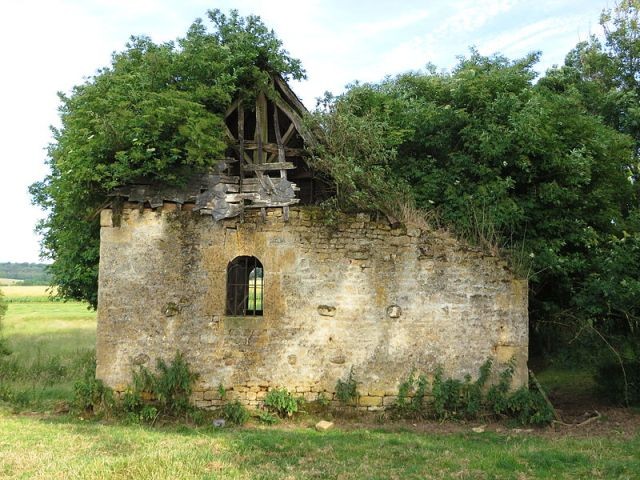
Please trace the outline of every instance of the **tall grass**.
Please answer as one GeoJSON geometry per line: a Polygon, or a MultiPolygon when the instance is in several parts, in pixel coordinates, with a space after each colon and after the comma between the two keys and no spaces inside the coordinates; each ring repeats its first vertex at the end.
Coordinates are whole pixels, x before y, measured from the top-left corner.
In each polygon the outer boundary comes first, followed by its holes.
{"type": "Polygon", "coordinates": [[[14,302],[9,303],[7,314],[4,321],[4,335],[10,355],[0,356],[0,401],[11,406],[15,410],[27,410],[46,411],[58,407],[61,403],[70,402],[73,397],[73,383],[79,378],[83,364],[94,354],[95,344],[95,313],[87,310],[86,305],[80,303],[32,302],[14,302]]]}

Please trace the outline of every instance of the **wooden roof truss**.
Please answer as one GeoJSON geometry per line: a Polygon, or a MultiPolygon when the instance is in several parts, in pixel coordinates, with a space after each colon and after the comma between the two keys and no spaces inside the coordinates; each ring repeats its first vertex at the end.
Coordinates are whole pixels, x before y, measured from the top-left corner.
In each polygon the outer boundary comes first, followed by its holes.
{"type": "Polygon", "coordinates": [[[302,120],[305,108],[281,78],[275,76],[271,93],[259,92],[254,102],[248,106],[241,98],[234,102],[225,114],[226,132],[231,148],[227,160],[218,167],[230,182],[218,187],[219,193],[201,207],[202,214],[210,212],[217,219],[235,216],[246,208],[257,208],[278,207],[283,209],[285,219],[288,218],[289,206],[297,204],[300,200],[295,194],[300,190],[287,173],[303,166],[303,145],[315,142],[304,127],[302,120]]]}
{"type": "Polygon", "coordinates": [[[228,109],[225,116],[225,131],[230,145],[225,158],[219,161],[212,172],[189,179],[181,191],[155,184],[143,183],[119,187],[110,195],[142,206],[147,204],[156,209],[165,202],[177,203],[180,209],[184,203],[194,203],[193,209],[203,214],[210,214],[217,220],[238,216],[246,209],[261,208],[264,215],[269,207],[283,208],[284,218],[288,219],[289,207],[300,202],[298,181],[304,184],[304,200],[311,203],[314,198],[314,175],[304,159],[304,146],[315,144],[315,140],[305,127],[302,119],[307,110],[281,77],[274,76],[268,92],[259,92],[252,103],[239,98],[228,109]]]}

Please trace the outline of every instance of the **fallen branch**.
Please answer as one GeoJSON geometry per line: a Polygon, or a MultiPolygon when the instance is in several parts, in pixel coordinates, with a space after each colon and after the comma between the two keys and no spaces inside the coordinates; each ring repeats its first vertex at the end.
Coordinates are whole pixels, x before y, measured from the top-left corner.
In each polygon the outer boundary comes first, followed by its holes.
{"type": "Polygon", "coordinates": [[[564,426],[579,427],[586,425],[601,418],[603,416],[596,410],[594,410],[595,416],[593,416],[579,423],[566,423],[562,421],[555,420],[551,423],[555,424],[559,424],[564,426]]]}
{"type": "Polygon", "coordinates": [[[562,423],[562,419],[559,414],[550,401],[543,388],[537,379],[535,375],[532,370],[529,370],[529,374],[541,395],[551,410],[554,416],[556,422],[562,423]]]}

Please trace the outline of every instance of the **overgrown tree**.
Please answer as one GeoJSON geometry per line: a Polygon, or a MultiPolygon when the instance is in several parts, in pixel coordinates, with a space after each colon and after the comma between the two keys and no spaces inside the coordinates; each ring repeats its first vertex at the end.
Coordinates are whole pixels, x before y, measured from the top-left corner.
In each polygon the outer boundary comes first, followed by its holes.
{"type": "Polygon", "coordinates": [[[60,94],[62,127],[54,130],[54,140],[49,147],[47,161],[51,174],[30,187],[34,203],[47,210],[48,216],[38,227],[42,240],[42,256],[53,261],[49,269],[60,297],[88,301],[94,308],[97,304],[97,271],[99,259],[99,223],[97,216],[113,187],[144,177],[179,185],[184,173],[204,170],[223,155],[226,147],[223,131],[224,112],[234,97],[268,87],[268,73],[277,73],[286,78],[303,78],[304,74],[299,61],[290,57],[277,37],[256,16],[242,17],[234,10],[228,16],[215,9],[207,13],[212,29],[197,19],[183,39],[158,45],[146,37],[132,37],[125,50],[114,54],[110,65],[100,70],[82,85],[74,87],[70,95],[60,94]]]}
{"type": "Polygon", "coordinates": [[[568,54],[565,65],[550,72],[545,80],[551,88],[561,91],[572,91],[579,95],[587,109],[602,118],[607,125],[633,137],[633,153],[620,168],[628,178],[635,194],[626,197],[621,207],[625,217],[617,224],[617,230],[593,250],[591,260],[592,268],[576,296],[576,302],[581,314],[591,322],[598,323],[598,319],[607,318],[606,333],[620,334],[627,341],[631,332],[637,338],[640,321],[640,249],[640,161],[640,0],[621,0],[601,15],[600,23],[604,31],[604,43],[595,37],[581,43],[568,54]]]}
{"type": "MultiPolygon", "coordinates": [[[[531,318],[535,326],[568,310],[585,317],[587,290],[594,288],[593,275],[602,271],[603,263],[597,259],[600,252],[614,253],[610,246],[632,225],[628,207],[633,198],[633,183],[628,180],[627,167],[634,157],[631,138],[607,125],[590,111],[583,95],[575,89],[557,89],[552,78],[534,83],[536,54],[514,62],[500,56],[485,57],[473,51],[450,73],[427,72],[406,74],[377,84],[355,85],[339,98],[328,114],[341,118],[333,123],[346,122],[343,132],[358,127],[352,116],[385,126],[380,133],[395,153],[388,158],[388,169],[409,185],[418,207],[437,211],[442,221],[466,237],[496,250],[508,250],[530,268],[531,318]]],[[[599,318],[601,322],[610,322],[615,314],[610,312],[599,318]]]]}

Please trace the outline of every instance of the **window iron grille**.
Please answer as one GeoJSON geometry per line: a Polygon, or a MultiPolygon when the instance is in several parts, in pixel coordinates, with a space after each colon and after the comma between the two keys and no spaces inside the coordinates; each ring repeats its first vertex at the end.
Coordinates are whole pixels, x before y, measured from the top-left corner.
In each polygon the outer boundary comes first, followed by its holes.
{"type": "Polygon", "coordinates": [[[240,256],[231,261],[227,268],[227,299],[226,314],[236,316],[261,316],[263,313],[264,289],[264,272],[262,264],[256,257],[250,256],[240,256]]]}

